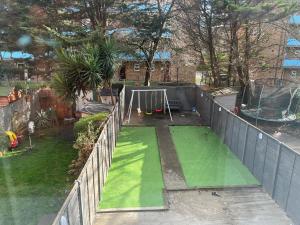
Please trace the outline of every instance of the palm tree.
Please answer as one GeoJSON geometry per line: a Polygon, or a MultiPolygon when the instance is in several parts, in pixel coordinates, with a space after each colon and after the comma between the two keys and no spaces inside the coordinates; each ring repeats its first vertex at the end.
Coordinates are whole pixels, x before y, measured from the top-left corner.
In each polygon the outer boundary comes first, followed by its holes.
{"type": "Polygon", "coordinates": [[[67,100],[72,101],[74,110],[73,113],[75,113],[75,102],[81,92],[85,95],[88,91],[93,91],[102,86],[110,88],[111,92],[112,102],[114,104],[112,93],[112,85],[111,81],[115,73],[117,66],[118,53],[115,41],[106,37],[98,38],[98,42],[94,43],[89,42],[76,49],[70,48],[65,49],[61,48],[57,50],[57,57],[58,67],[55,75],[52,80],[52,87],[56,90],[57,94],[67,100]]]}
{"type": "Polygon", "coordinates": [[[55,74],[52,79],[52,86],[58,95],[67,101],[71,101],[73,114],[75,114],[76,99],[80,96],[80,92],[86,95],[87,91],[96,89],[101,85],[102,81],[98,53],[97,49],[93,46],[89,44],[85,44],[82,48],[74,50],[75,49],[65,49],[61,48],[57,50],[57,57],[58,67],[55,74]]]}
{"type": "Polygon", "coordinates": [[[119,52],[117,46],[117,44],[114,39],[109,38],[105,37],[107,38],[103,38],[99,46],[99,61],[101,70],[101,74],[102,82],[103,87],[108,88],[110,89],[111,95],[112,104],[114,104],[114,101],[112,87],[112,82],[111,82],[117,69],[119,65],[118,61],[119,59],[119,52]]]}

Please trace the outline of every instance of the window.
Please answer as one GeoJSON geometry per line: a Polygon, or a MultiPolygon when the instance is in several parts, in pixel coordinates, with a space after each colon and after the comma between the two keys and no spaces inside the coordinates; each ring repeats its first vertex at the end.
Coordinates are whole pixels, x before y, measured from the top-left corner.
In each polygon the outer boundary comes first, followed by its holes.
{"type": "Polygon", "coordinates": [[[135,63],[134,66],[134,71],[136,72],[140,71],[140,64],[139,63],[135,63]]]}
{"type": "Polygon", "coordinates": [[[297,71],[291,71],[290,76],[293,77],[293,78],[297,76],[297,71]]]}
{"type": "Polygon", "coordinates": [[[25,68],[25,64],[23,63],[17,63],[17,68],[21,69],[25,68]]]}
{"type": "Polygon", "coordinates": [[[295,55],[299,56],[300,54],[300,50],[298,49],[299,50],[295,50],[295,55]]]}

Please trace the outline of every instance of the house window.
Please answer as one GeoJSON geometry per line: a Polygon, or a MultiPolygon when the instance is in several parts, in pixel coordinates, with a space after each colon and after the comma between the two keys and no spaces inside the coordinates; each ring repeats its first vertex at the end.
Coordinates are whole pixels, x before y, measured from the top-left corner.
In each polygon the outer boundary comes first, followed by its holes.
{"type": "Polygon", "coordinates": [[[135,63],[134,66],[134,71],[136,72],[140,71],[140,64],[139,63],[135,63]]]}
{"type": "Polygon", "coordinates": [[[290,77],[295,78],[297,75],[297,71],[291,71],[290,76],[290,77]]]}
{"type": "Polygon", "coordinates": [[[17,68],[21,69],[25,68],[25,64],[23,63],[17,63],[17,68]]]}
{"type": "Polygon", "coordinates": [[[295,55],[299,56],[300,54],[300,50],[295,50],[295,55]]]}

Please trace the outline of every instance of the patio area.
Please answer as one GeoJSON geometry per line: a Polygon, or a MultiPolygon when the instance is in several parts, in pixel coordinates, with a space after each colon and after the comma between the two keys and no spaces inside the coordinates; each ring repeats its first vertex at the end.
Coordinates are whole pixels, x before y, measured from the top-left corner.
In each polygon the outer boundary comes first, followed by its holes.
{"type": "MultiPolygon", "coordinates": [[[[173,122],[165,115],[161,114],[149,116],[133,113],[130,124],[125,124],[125,126],[133,127],[150,126],[156,128],[157,139],[163,177],[164,185],[163,191],[165,202],[164,208],[143,208],[124,210],[111,210],[108,212],[98,212],[96,216],[95,225],[117,225],[121,224],[140,225],[181,225],[218,224],[227,225],[231,224],[258,225],[264,224],[269,225],[289,225],[293,222],[288,218],[286,214],[264,190],[253,179],[250,186],[246,181],[235,187],[225,184],[208,187],[200,185],[196,187],[188,184],[180,154],[176,148],[176,141],[172,140],[172,130],[184,128],[190,126],[201,128],[201,119],[197,113],[186,112],[180,113],[173,113],[173,122]]],[[[183,136],[187,133],[182,129],[183,136]]],[[[201,149],[201,142],[199,145],[201,149]]]]}

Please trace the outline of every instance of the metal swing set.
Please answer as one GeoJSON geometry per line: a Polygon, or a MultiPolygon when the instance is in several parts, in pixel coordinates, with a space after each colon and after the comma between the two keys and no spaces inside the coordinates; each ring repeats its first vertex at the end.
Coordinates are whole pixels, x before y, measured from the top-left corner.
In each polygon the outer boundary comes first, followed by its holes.
{"type": "Polygon", "coordinates": [[[144,102],[145,108],[144,114],[149,116],[153,114],[153,112],[158,113],[166,113],[166,107],[168,110],[169,116],[171,121],[173,121],[170,108],[168,99],[166,91],[166,89],[145,89],[143,90],[132,90],[130,102],[127,114],[128,118],[127,122],[129,123],[131,118],[132,107],[135,93],[137,93],[138,100],[138,104],[137,111],[139,115],[142,113],[141,104],[141,95],[143,92],[145,101],[144,102]],[[154,99],[155,103],[153,108],[153,94],[155,94],[154,99]],[[148,93],[150,93],[150,102],[149,101],[148,97],[148,93]],[[161,99],[160,100],[160,104],[158,104],[159,99],[161,99]],[[157,95],[160,94],[160,98],[157,95]],[[150,107],[149,108],[149,103],[150,103],[150,107]]]}

